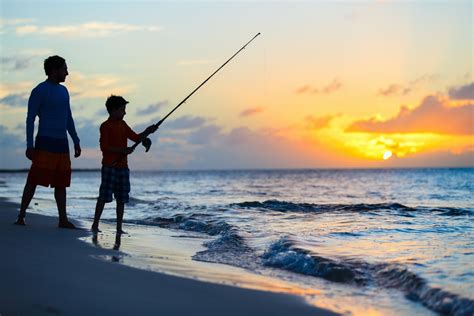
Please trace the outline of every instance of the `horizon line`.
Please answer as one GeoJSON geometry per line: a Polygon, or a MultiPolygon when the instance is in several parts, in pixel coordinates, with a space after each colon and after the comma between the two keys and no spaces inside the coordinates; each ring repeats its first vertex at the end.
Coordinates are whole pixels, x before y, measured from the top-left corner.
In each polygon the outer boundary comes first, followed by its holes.
{"type": "MultiPolygon", "coordinates": [[[[221,168],[211,169],[207,168],[197,169],[136,169],[132,172],[205,172],[234,171],[292,171],[319,170],[323,171],[354,170],[400,170],[423,169],[474,169],[474,165],[470,166],[422,166],[390,167],[328,167],[314,168],[308,167],[266,168],[221,168]]],[[[0,169],[0,173],[24,173],[29,172],[29,168],[18,168],[14,169],[0,169]]],[[[102,168],[74,168],[71,172],[100,172],[102,168]]]]}

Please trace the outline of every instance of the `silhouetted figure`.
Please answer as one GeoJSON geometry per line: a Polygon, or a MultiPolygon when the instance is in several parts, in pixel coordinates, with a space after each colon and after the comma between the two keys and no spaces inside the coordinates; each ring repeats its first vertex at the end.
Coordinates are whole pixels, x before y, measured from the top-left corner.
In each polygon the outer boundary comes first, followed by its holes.
{"type": "Polygon", "coordinates": [[[115,238],[115,242],[113,248],[113,250],[118,250],[116,251],[120,250],[121,240],[121,235],[123,235],[119,232],[117,232],[115,238]]]}
{"type": "MultiPolygon", "coordinates": [[[[128,102],[123,97],[111,95],[106,102],[106,107],[110,117],[100,126],[100,146],[103,156],[101,174],[101,183],[95,211],[94,221],[91,228],[92,231],[99,231],[99,222],[105,203],[113,202],[112,193],[116,199],[117,230],[117,234],[123,233],[122,228],[122,223],[124,211],[124,204],[129,202],[130,183],[129,178],[129,172],[127,160],[127,155],[133,153],[133,147],[127,147],[127,140],[129,139],[136,142],[145,140],[148,135],[156,131],[158,127],[154,125],[147,127],[144,132],[137,134],[131,129],[123,119],[126,113],[126,105],[128,102]]],[[[147,139],[146,143],[151,145],[151,141],[147,139]]]]}
{"type": "Polygon", "coordinates": [[[66,211],[66,187],[70,187],[71,175],[71,167],[67,131],[73,140],[76,159],[81,153],[80,141],[76,132],[70,106],[70,98],[67,88],[59,83],[65,82],[68,71],[65,59],[59,56],[50,56],[44,62],[44,69],[48,79],[37,85],[32,91],[28,103],[28,110],[26,122],[26,138],[27,142],[26,157],[32,162],[24,189],[18,218],[15,224],[20,225],[25,225],[26,210],[34,195],[37,185],[54,187],[54,193],[59,215],[58,228],[75,228],[73,224],[69,222],[66,211]],[[33,145],[34,127],[36,116],[40,117],[38,131],[33,145]]]}

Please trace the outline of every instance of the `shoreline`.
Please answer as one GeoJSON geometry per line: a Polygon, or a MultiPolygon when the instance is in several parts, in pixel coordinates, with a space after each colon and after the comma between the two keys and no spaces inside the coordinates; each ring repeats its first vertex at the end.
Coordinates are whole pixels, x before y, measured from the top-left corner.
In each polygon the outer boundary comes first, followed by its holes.
{"type": "Polygon", "coordinates": [[[4,259],[0,261],[0,270],[3,276],[0,285],[0,314],[5,315],[30,314],[40,315],[57,314],[78,315],[87,314],[146,314],[183,315],[187,314],[224,315],[259,315],[263,314],[282,315],[339,315],[333,312],[307,304],[302,297],[266,291],[262,291],[206,282],[157,272],[139,269],[115,262],[97,259],[103,257],[113,257],[121,253],[114,250],[94,246],[80,239],[92,237],[92,233],[87,230],[69,230],[57,228],[57,218],[28,213],[26,227],[16,226],[12,224],[17,215],[18,205],[0,198],[0,224],[1,252],[4,259]]]}

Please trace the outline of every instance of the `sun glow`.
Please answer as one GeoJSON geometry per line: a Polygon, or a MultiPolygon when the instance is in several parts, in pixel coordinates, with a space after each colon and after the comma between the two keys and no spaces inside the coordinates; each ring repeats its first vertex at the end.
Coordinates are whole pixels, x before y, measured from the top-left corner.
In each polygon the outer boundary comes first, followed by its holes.
{"type": "Polygon", "coordinates": [[[392,157],[392,152],[389,150],[387,150],[383,155],[383,159],[386,160],[392,157]]]}

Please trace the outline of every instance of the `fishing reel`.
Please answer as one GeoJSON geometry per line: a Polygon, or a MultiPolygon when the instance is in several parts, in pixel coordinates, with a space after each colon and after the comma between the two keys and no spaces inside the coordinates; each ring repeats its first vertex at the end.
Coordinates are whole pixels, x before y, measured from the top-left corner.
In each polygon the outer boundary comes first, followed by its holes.
{"type": "Polygon", "coordinates": [[[143,139],[141,143],[142,143],[142,144],[145,148],[146,152],[148,152],[152,144],[152,143],[151,139],[147,137],[148,138],[143,139]]]}

